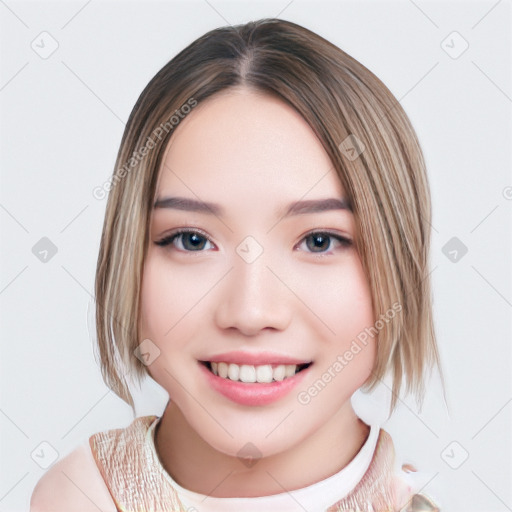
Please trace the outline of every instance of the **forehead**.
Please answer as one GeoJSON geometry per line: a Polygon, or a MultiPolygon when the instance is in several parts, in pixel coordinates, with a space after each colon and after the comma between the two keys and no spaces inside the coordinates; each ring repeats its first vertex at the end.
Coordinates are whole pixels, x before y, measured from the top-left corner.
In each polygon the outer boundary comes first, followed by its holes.
{"type": "Polygon", "coordinates": [[[159,176],[157,195],[178,194],[240,206],[261,208],[270,203],[282,203],[288,200],[343,197],[343,190],[327,153],[309,125],[293,108],[277,98],[242,88],[220,93],[195,107],[177,127],[166,150],[159,176]]]}

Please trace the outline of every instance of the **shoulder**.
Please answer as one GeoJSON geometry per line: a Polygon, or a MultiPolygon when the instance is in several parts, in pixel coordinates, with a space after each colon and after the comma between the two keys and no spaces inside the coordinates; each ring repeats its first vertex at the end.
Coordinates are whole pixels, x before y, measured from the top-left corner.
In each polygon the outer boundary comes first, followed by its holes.
{"type": "Polygon", "coordinates": [[[92,456],[88,443],[84,443],[60,460],[43,475],[34,488],[30,502],[30,512],[62,512],[70,510],[114,512],[117,510],[113,500],[92,456]]]}
{"type": "Polygon", "coordinates": [[[137,473],[139,465],[133,464],[133,457],[140,456],[134,446],[143,447],[148,429],[157,417],[153,415],[135,418],[128,426],[95,433],[85,442],[55,464],[40,479],[33,490],[30,502],[30,512],[58,512],[72,510],[89,511],[116,512],[117,508],[111,492],[118,498],[119,486],[127,479],[131,481],[139,477],[137,473]],[[119,466],[126,467],[124,472],[118,473],[119,466]]]}

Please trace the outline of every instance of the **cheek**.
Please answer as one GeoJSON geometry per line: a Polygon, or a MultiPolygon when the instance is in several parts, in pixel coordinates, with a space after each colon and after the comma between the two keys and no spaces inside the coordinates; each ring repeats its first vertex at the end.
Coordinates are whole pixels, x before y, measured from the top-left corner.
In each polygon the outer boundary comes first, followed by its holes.
{"type": "Polygon", "coordinates": [[[171,268],[168,260],[156,251],[150,249],[145,262],[140,299],[141,316],[139,336],[140,341],[148,339],[158,348],[159,354],[147,368],[151,377],[170,391],[172,387],[174,380],[169,377],[169,373],[176,374],[176,366],[180,365],[184,352],[182,348],[198,321],[193,318],[196,308],[192,307],[198,301],[197,297],[202,291],[195,289],[193,282],[184,273],[171,268]]]}
{"type": "Polygon", "coordinates": [[[157,340],[170,326],[171,319],[169,315],[169,302],[173,299],[168,292],[169,288],[166,282],[166,275],[159,271],[157,263],[151,255],[148,255],[144,269],[141,291],[141,331],[140,335],[143,339],[148,338],[152,340],[157,340]]]}
{"type": "Polygon", "coordinates": [[[306,405],[310,414],[323,414],[323,411],[333,411],[339,409],[370,377],[375,364],[376,357],[377,337],[368,334],[374,323],[371,290],[358,256],[348,260],[334,272],[330,269],[323,273],[317,272],[315,281],[322,287],[313,296],[311,307],[329,329],[324,328],[317,322],[317,333],[320,329],[326,334],[318,339],[317,368],[298,396],[299,403],[306,405]]]}
{"type": "Polygon", "coordinates": [[[330,382],[335,382],[330,388],[332,393],[328,393],[318,402],[334,400],[337,404],[348,397],[366,381],[374,367],[376,356],[377,336],[372,336],[370,329],[374,324],[374,317],[371,290],[358,255],[355,253],[349,257],[336,269],[319,267],[311,277],[311,284],[316,283],[309,289],[317,291],[309,296],[311,300],[309,304],[316,317],[316,332],[326,333],[319,340],[318,364],[323,377],[330,382]]]}
{"type": "Polygon", "coordinates": [[[331,341],[342,341],[355,336],[362,330],[374,324],[374,317],[370,287],[357,253],[352,253],[335,269],[331,266],[319,267],[309,272],[307,281],[303,281],[302,288],[302,295],[309,298],[307,302],[313,313],[329,328],[324,330],[331,341]]]}
{"type": "Polygon", "coordinates": [[[144,268],[144,273],[141,290],[141,336],[152,339],[166,341],[176,338],[176,334],[190,323],[190,319],[199,314],[198,301],[205,292],[209,284],[197,268],[195,272],[185,271],[177,265],[171,265],[166,256],[155,250],[151,249],[148,254],[144,268]]]}

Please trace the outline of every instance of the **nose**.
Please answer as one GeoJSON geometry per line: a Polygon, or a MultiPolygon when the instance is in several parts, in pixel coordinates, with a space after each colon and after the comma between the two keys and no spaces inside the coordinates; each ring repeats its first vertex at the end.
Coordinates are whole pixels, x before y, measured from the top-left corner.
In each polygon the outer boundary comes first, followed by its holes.
{"type": "Polygon", "coordinates": [[[221,329],[234,329],[247,336],[255,336],[264,329],[277,330],[285,330],[290,323],[292,315],[291,305],[292,307],[291,293],[279,277],[281,273],[276,266],[269,262],[264,252],[260,257],[249,263],[235,253],[233,260],[233,267],[222,281],[215,312],[215,322],[221,329]]]}

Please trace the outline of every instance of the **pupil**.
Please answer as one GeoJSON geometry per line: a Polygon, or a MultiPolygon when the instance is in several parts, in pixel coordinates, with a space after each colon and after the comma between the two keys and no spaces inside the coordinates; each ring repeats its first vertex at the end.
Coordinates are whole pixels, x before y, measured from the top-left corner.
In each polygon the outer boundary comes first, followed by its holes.
{"type": "Polygon", "coordinates": [[[309,238],[314,240],[314,242],[312,246],[310,244],[309,248],[314,250],[319,249],[326,249],[329,245],[329,236],[321,235],[313,235],[309,238]]]}
{"type": "Polygon", "coordinates": [[[205,242],[204,238],[194,233],[189,233],[191,234],[186,234],[186,235],[183,240],[185,248],[192,248],[192,249],[203,248],[205,242]],[[187,247],[188,243],[189,242],[192,244],[188,247],[187,247]]]}

